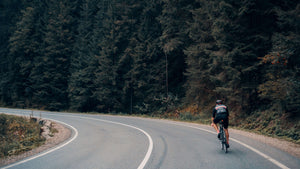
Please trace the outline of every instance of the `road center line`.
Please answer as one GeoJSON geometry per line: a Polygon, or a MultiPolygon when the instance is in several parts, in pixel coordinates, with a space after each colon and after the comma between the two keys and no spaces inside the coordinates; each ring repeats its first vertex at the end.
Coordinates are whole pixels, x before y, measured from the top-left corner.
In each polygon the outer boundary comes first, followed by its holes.
{"type": "MultiPolygon", "coordinates": [[[[233,141],[240,144],[245,147],[251,150],[256,153],[265,158],[282,169],[289,169],[288,167],[276,160],[267,155],[252,147],[236,139],[232,138],[229,138],[233,141]]],[[[175,125],[183,126],[195,129],[201,130],[209,133],[215,134],[217,133],[206,129],[205,129],[198,127],[191,126],[183,124],[181,124],[173,122],[167,122],[175,125]]]]}

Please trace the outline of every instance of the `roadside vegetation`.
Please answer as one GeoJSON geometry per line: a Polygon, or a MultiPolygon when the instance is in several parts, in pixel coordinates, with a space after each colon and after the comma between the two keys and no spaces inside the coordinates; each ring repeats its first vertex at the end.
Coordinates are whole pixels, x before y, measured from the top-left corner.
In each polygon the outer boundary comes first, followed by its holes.
{"type": "Polygon", "coordinates": [[[253,113],[250,117],[245,118],[245,120],[235,124],[236,126],[247,130],[269,136],[273,137],[277,137],[280,138],[300,144],[300,118],[295,116],[293,117],[288,114],[281,113],[277,112],[266,111],[264,112],[257,112],[253,113]]]}
{"type": "MultiPolygon", "coordinates": [[[[260,112],[256,111],[251,113],[251,115],[242,117],[237,117],[237,113],[233,112],[230,116],[230,127],[239,129],[264,135],[266,136],[278,138],[293,142],[300,145],[300,117],[294,115],[281,112],[269,111],[264,111],[260,112]]],[[[172,111],[161,114],[155,114],[152,116],[161,118],[177,120],[184,121],[199,123],[208,125],[211,124],[211,118],[210,113],[206,112],[198,112],[197,109],[193,109],[193,107],[189,107],[184,109],[172,111]]]]}
{"type": "Polygon", "coordinates": [[[16,155],[26,151],[30,150],[43,144],[45,140],[40,134],[41,126],[35,119],[17,116],[10,115],[0,114],[0,143],[1,141],[0,148],[0,158],[2,158],[13,155],[16,155]]]}

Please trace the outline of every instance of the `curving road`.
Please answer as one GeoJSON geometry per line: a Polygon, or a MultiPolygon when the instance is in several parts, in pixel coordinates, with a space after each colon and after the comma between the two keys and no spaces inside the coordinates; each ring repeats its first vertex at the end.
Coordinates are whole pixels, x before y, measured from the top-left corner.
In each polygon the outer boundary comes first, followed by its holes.
{"type": "MultiPolygon", "coordinates": [[[[64,124],[68,127],[72,129],[72,137],[60,145],[52,149],[7,166],[2,169],[10,168],[15,169],[111,169],[140,169],[144,168],[155,169],[176,169],[225,168],[236,169],[247,168],[251,169],[255,168],[259,169],[284,168],[300,168],[300,159],[292,156],[282,151],[262,143],[253,140],[247,137],[231,133],[231,147],[226,155],[220,148],[219,142],[213,129],[209,126],[163,120],[116,116],[95,115],[33,111],[34,116],[46,118],[54,120],[64,124]]],[[[28,110],[22,110],[1,108],[0,113],[24,115],[28,116],[32,112],[28,110]]]]}

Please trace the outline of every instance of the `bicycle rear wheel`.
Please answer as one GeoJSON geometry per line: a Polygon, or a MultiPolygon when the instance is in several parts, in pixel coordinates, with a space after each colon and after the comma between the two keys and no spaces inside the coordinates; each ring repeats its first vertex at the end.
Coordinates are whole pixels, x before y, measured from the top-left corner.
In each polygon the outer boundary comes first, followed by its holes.
{"type": "Polygon", "coordinates": [[[220,131],[221,135],[220,137],[222,148],[222,150],[224,150],[226,154],[228,152],[227,147],[226,135],[223,127],[223,119],[220,123],[220,127],[219,125],[220,129],[220,131]]]}
{"type": "Polygon", "coordinates": [[[225,133],[223,129],[221,129],[221,133],[220,131],[221,135],[220,137],[222,148],[222,150],[224,150],[226,154],[228,152],[226,142],[226,137],[225,133]]]}
{"type": "Polygon", "coordinates": [[[222,147],[224,147],[224,150],[226,154],[228,152],[227,147],[226,136],[224,131],[223,133],[223,138],[222,143],[222,147]]]}

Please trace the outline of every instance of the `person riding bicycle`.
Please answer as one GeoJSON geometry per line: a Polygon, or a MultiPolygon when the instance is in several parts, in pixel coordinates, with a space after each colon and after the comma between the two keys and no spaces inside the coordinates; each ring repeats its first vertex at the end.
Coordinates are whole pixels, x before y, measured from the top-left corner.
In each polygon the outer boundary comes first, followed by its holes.
{"type": "Polygon", "coordinates": [[[220,132],[217,126],[217,122],[218,124],[222,119],[223,121],[225,134],[226,136],[226,147],[229,148],[229,134],[228,130],[229,116],[229,112],[227,106],[226,106],[222,104],[222,100],[217,100],[216,103],[216,105],[213,110],[212,118],[212,122],[211,126],[216,130],[218,134],[218,138],[220,138],[220,132]]]}

